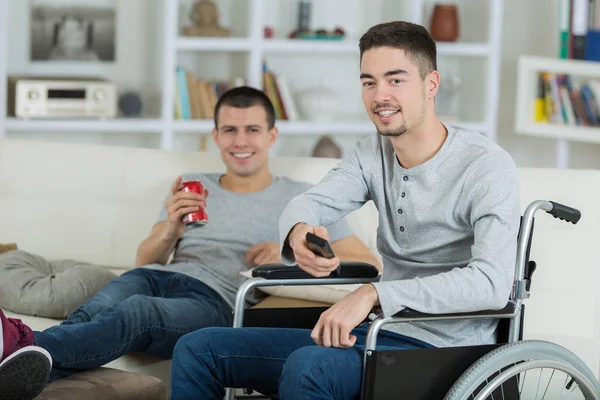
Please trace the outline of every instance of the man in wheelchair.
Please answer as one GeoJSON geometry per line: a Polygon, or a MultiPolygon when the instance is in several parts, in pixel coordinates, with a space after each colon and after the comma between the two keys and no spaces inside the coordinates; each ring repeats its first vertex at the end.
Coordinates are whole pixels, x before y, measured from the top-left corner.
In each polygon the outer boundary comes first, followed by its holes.
{"type": "MultiPolygon", "coordinates": [[[[383,272],[380,281],[363,285],[324,312],[313,329],[257,328],[206,328],[186,335],[176,344],[172,370],[172,399],[222,399],[227,387],[250,388],[263,393],[279,393],[282,399],[357,399],[360,393],[362,359],[368,323],[362,323],[376,306],[387,317],[407,308],[424,313],[452,313],[504,308],[510,295],[514,274],[520,216],[519,192],[516,167],[508,153],[479,133],[443,124],[435,114],[435,99],[440,83],[440,76],[436,69],[436,44],[424,27],[406,22],[391,22],[373,26],[360,39],[360,77],[364,106],[378,133],[359,142],[355,150],[317,185],[289,203],[279,222],[282,260],[286,265],[296,265],[316,277],[326,277],[339,266],[336,260],[319,257],[307,247],[306,235],[309,231],[328,240],[327,226],[372,200],[379,211],[378,248],[383,258],[383,272]]],[[[397,324],[386,327],[378,339],[378,348],[406,349],[488,344],[496,342],[497,319],[457,319],[397,324]]]]}

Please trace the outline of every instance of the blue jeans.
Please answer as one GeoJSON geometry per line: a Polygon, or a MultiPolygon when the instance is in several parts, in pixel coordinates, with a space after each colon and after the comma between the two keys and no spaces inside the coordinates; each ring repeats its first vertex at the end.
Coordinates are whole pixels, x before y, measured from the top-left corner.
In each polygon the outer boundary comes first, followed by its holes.
{"type": "MultiPolygon", "coordinates": [[[[362,324],[351,332],[358,337],[355,346],[345,349],[317,346],[310,337],[311,330],[305,329],[258,328],[206,328],[186,335],[180,339],[175,348],[171,373],[171,400],[194,399],[222,399],[225,393],[225,387],[250,388],[264,394],[279,393],[281,400],[324,399],[358,399],[360,395],[363,351],[368,325],[362,324]]],[[[377,349],[409,349],[434,347],[424,342],[387,331],[379,331],[377,349]]]]}
{"type": "Polygon", "coordinates": [[[171,358],[175,344],[180,337],[201,328],[211,326],[232,326],[232,311],[230,306],[213,290],[198,280],[182,274],[141,268],[135,268],[116,278],[70,315],[69,319],[42,332],[34,332],[35,343],[49,351],[53,359],[53,367],[49,381],[68,376],[79,371],[97,368],[130,352],[143,352],[162,358],[171,358]]]}

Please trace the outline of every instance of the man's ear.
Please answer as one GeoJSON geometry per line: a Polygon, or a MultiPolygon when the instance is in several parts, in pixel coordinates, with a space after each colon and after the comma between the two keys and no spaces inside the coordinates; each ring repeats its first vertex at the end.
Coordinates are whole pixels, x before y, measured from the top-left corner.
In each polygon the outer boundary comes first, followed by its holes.
{"type": "Polygon", "coordinates": [[[219,147],[218,135],[218,131],[216,127],[212,129],[212,137],[215,144],[219,147]]]}
{"type": "Polygon", "coordinates": [[[438,71],[434,70],[427,75],[426,79],[427,95],[429,99],[435,98],[436,95],[439,89],[440,81],[440,75],[438,71]]]}
{"type": "Polygon", "coordinates": [[[269,147],[273,146],[275,143],[279,134],[279,132],[277,126],[274,126],[269,132],[269,147]]]}

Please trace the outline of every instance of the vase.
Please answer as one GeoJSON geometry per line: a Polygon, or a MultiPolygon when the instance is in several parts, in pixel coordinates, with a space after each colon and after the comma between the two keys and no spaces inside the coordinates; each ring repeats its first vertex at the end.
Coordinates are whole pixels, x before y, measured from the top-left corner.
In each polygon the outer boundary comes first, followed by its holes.
{"type": "Polygon", "coordinates": [[[317,121],[333,121],[337,119],[341,110],[341,104],[339,95],[335,92],[327,88],[320,86],[322,87],[311,87],[298,95],[300,108],[306,119],[317,121]]]}
{"type": "Polygon", "coordinates": [[[335,158],[339,159],[342,158],[342,153],[341,149],[334,141],[331,137],[327,136],[322,136],[314,148],[312,153],[312,157],[316,157],[335,158]]]}
{"type": "Polygon", "coordinates": [[[458,39],[460,29],[458,15],[458,9],[456,5],[452,4],[436,4],[432,14],[430,32],[432,37],[437,41],[448,42],[452,42],[458,39]]]}

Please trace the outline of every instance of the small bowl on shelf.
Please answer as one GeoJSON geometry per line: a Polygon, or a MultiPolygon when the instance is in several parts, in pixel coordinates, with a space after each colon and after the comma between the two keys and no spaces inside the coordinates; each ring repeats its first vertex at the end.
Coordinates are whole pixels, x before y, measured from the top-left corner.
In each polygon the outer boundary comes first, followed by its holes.
{"type": "Polygon", "coordinates": [[[341,40],[345,38],[345,33],[343,29],[338,27],[331,31],[328,31],[324,29],[320,29],[312,31],[293,31],[289,36],[290,39],[318,40],[341,40]]]}

